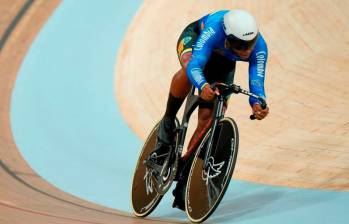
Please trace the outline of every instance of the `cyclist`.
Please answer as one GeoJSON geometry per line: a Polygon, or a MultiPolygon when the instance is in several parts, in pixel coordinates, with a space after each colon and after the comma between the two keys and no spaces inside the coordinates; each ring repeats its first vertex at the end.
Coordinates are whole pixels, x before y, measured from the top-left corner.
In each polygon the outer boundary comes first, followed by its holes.
{"type": "MultiPolygon", "coordinates": [[[[211,88],[209,84],[215,82],[221,82],[232,85],[234,77],[236,61],[243,61],[249,63],[249,83],[250,91],[255,94],[265,98],[264,83],[265,71],[268,53],[266,44],[258,29],[255,19],[247,11],[235,9],[233,10],[224,10],[209,14],[194,22],[188,25],[181,34],[177,43],[177,53],[182,68],[174,75],[172,80],[165,114],[161,120],[157,137],[157,148],[154,152],[158,154],[167,153],[174,139],[175,117],[183,102],[193,85],[199,89],[200,97],[208,103],[199,104],[198,117],[198,125],[189,143],[188,148],[184,156],[179,161],[179,171],[176,176],[177,185],[173,193],[175,197],[173,204],[174,207],[184,210],[184,190],[194,152],[206,130],[210,127],[213,110],[213,100],[218,91],[211,88]]],[[[256,119],[261,120],[265,118],[269,112],[269,108],[262,109],[257,99],[250,97],[249,102],[256,119]]],[[[225,100],[225,109],[228,106],[225,100]]]]}

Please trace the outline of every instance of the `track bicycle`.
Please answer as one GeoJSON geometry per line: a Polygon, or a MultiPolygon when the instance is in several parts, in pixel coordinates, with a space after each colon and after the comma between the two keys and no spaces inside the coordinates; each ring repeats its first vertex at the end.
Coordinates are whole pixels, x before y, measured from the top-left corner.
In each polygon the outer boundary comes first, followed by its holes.
{"type": "MultiPolygon", "coordinates": [[[[211,126],[207,131],[197,149],[191,165],[185,192],[185,202],[186,212],[191,222],[203,222],[214,212],[223,197],[230,182],[236,162],[238,152],[239,140],[238,126],[233,119],[229,117],[225,117],[223,108],[224,102],[230,94],[243,94],[254,97],[259,100],[263,110],[267,106],[264,99],[234,84],[227,85],[222,83],[210,85],[213,89],[218,88],[220,94],[216,96],[214,103],[213,118],[211,126]]],[[[187,98],[183,116],[181,123],[176,118],[175,139],[168,153],[161,155],[156,155],[153,152],[157,144],[157,133],[159,126],[159,122],[155,125],[146,140],[142,148],[135,170],[132,185],[131,200],[134,213],[137,217],[144,217],[150,214],[154,210],[161,200],[163,196],[169,189],[177,173],[178,161],[182,154],[184,144],[188,126],[191,115],[201,102],[205,102],[196,94],[193,86],[187,98]],[[157,164],[157,156],[162,156],[164,161],[162,165],[157,164]]],[[[255,119],[254,115],[250,115],[250,119],[255,119]]]]}

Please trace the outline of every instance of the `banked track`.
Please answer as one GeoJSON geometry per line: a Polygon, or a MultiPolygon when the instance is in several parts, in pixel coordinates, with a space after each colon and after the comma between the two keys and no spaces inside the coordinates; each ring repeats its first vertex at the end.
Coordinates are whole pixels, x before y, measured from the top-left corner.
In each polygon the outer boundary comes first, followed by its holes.
{"type": "Polygon", "coordinates": [[[42,26],[54,10],[59,4],[59,0],[46,1],[44,0],[37,0],[30,3],[23,1],[22,2],[4,1],[0,7],[6,12],[5,8],[12,10],[7,17],[7,20],[2,20],[1,28],[8,27],[12,20],[16,20],[16,16],[26,6],[25,13],[21,18],[17,18],[18,22],[7,39],[5,44],[0,53],[0,103],[1,107],[0,114],[1,119],[0,124],[0,224],[9,223],[13,224],[18,223],[65,223],[88,223],[95,224],[118,223],[155,223],[168,223],[166,220],[146,219],[139,220],[126,213],[104,207],[85,201],[61,191],[48,183],[39,176],[32,170],[18,151],[11,132],[9,112],[10,108],[11,95],[18,70],[33,40],[42,26]]]}
{"type": "MultiPolygon", "coordinates": [[[[154,220],[139,220],[131,217],[127,214],[90,203],[69,195],[54,187],[41,178],[29,167],[20,154],[13,140],[9,119],[9,108],[12,91],[18,69],[34,37],[60,1],[52,1],[34,1],[14,30],[0,54],[0,103],[1,107],[0,114],[1,119],[0,128],[0,223],[27,223],[145,223],[154,222],[154,220]]],[[[321,155],[325,161],[331,158],[335,158],[332,164],[341,166],[344,171],[348,169],[344,164],[348,157],[344,149],[349,145],[345,139],[348,133],[348,123],[336,125],[328,122],[328,127],[334,135],[343,137],[332,139],[326,146],[338,146],[339,152],[343,153],[341,158],[336,154],[331,156],[330,150],[326,153],[321,155]],[[337,160],[341,162],[336,164],[337,160]]],[[[326,61],[338,66],[332,70],[343,75],[342,71],[347,69],[345,59],[341,58],[339,62],[330,57],[326,61]]],[[[263,176],[257,176],[254,166],[248,173],[240,173],[240,177],[264,182],[263,176]]],[[[286,52],[281,52],[273,59],[277,66],[272,69],[276,72],[281,72],[286,63],[278,60],[279,56],[286,52]]],[[[314,149],[321,150],[321,141],[312,141],[305,138],[309,135],[304,133],[304,141],[313,144],[314,149]]],[[[338,173],[328,173],[329,176],[337,175],[342,182],[348,180],[347,176],[348,172],[338,173]]],[[[342,103],[341,107],[332,111],[337,113],[337,117],[342,118],[341,110],[349,105],[338,100],[338,104],[342,103]]],[[[332,185],[333,181],[327,188],[348,189],[346,184],[332,185]]],[[[135,127],[131,121],[131,125],[141,136],[145,128],[135,127]]],[[[241,158],[243,163],[253,162],[258,164],[258,161],[248,161],[248,154],[241,158]]],[[[293,1],[293,3],[286,6],[295,10],[296,6],[301,1],[293,1]]],[[[286,104],[285,110],[301,104],[297,101],[293,104],[286,104]]],[[[269,164],[267,171],[284,168],[269,164]]],[[[344,1],[336,1],[343,9],[348,8],[344,1]]],[[[347,45],[338,43],[339,46],[344,46],[344,52],[340,55],[347,55],[347,45]]],[[[315,110],[307,108],[304,115],[311,114],[315,110]]],[[[224,1],[218,1],[216,6],[225,7],[224,1]]],[[[311,122],[304,121],[304,127],[311,127],[311,122]]],[[[305,168],[299,168],[298,175],[306,172],[305,168]]],[[[315,186],[311,183],[306,184],[299,182],[300,186],[315,186]]],[[[167,81],[161,80],[165,83],[162,91],[166,93],[167,81]]],[[[280,148],[278,148],[287,154],[292,150],[280,148]]],[[[159,115],[162,108],[158,106],[155,114],[159,115]]],[[[295,183],[289,176],[282,179],[291,180],[293,186],[295,183]]],[[[211,11],[214,7],[207,5],[207,11],[211,11]]],[[[294,129],[285,134],[293,136],[294,129]]],[[[348,96],[347,92],[341,90],[344,97],[348,96]]],[[[316,102],[324,103],[320,98],[316,98],[316,102]]],[[[278,121],[282,120],[286,115],[280,115],[278,121]]],[[[310,96],[315,97],[319,94],[317,91],[310,96]]],[[[150,121],[142,127],[146,127],[154,121],[150,121]]],[[[346,84],[348,79],[339,79],[346,84]]],[[[270,19],[269,15],[263,15],[265,19],[270,19]]],[[[284,110],[279,110],[279,114],[284,114],[284,110]]],[[[274,101],[281,102],[285,97],[274,101]]],[[[188,12],[188,17],[192,16],[192,12],[188,12]]],[[[278,90],[275,94],[284,94],[278,90]]],[[[272,146],[272,138],[268,144],[272,146]]],[[[166,221],[156,220],[157,223],[166,221]]],[[[271,26],[278,26],[276,22],[271,26]]],[[[286,185],[291,182],[282,182],[286,185]]],[[[189,3],[194,5],[194,0],[189,3]]],[[[246,116],[245,112],[240,117],[246,116]]],[[[322,134],[322,129],[317,133],[322,134]]],[[[312,129],[316,134],[316,128],[312,129]]],[[[269,145],[263,145],[264,149],[269,145]]],[[[170,7],[169,4],[163,7],[170,7]]],[[[150,4],[148,0],[146,6],[150,4]]],[[[288,89],[292,92],[296,90],[288,89]]],[[[271,1],[267,4],[272,5],[271,1]]],[[[168,76],[161,73],[162,76],[168,76]]],[[[130,43],[126,42],[125,46],[130,43]]],[[[265,167],[264,163],[261,167],[265,167]]],[[[329,180],[337,180],[333,178],[329,180]]]]}
{"type": "MultiPolygon", "coordinates": [[[[236,120],[240,130],[240,147],[236,170],[233,177],[251,182],[281,186],[349,191],[349,121],[346,114],[349,109],[348,74],[349,5],[347,0],[328,1],[324,0],[285,0],[281,1],[273,0],[258,1],[252,0],[235,1],[219,0],[205,2],[192,0],[179,3],[175,1],[147,0],[133,21],[122,45],[116,67],[116,96],[121,107],[123,116],[132,129],[143,139],[152,126],[164,113],[169,88],[172,76],[179,68],[175,47],[179,34],[189,22],[193,21],[210,12],[227,8],[244,8],[252,12],[257,18],[261,32],[268,43],[269,55],[266,71],[266,92],[270,109],[270,116],[261,122],[251,122],[247,116],[252,112],[244,96],[232,96],[226,113],[236,120]],[[132,86],[133,92],[126,91],[132,86]],[[151,26],[156,23],[156,30],[151,26]],[[128,99],[135,99],[131,104],[128,99]],[[142,35],[142,42],[138,39],[142,35]],[[136,62],[138,66],[132,66],[136,62]]],[[[234,82],[247,88],[247,63],[237,63],[237,69],[234,82]]]]}

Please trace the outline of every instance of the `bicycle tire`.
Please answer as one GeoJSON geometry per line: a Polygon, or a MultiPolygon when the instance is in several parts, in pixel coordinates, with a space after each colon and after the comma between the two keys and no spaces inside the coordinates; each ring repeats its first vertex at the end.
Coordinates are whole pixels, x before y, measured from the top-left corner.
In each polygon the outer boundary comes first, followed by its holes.
{"type": "Polygon", "coordinates": [[[145,163],[143,165],[143,161],[147,158],[154,148],[156,143],[157,132],[159,127],[159,121],[154,127],[144,143],[140,154],[137,163],[134,173],[132,183],[131,197],[132,207],[134,214],[138,217],[145,217],[151,213],[157,206],[163,197],[159,194],[158,194],[154,187],[151,191],[151,195],[148,200],[143,200],[145,193],[149,195],[146,188],[144,191],[143,181],[139,178],[144,178],[146,171],[145,163]]]}
{"type": "MultiPolygon", "coordinates": [[[[152,182],[151,189],[144,185],[145,179],[147,175],[146,173],[147,171],[146,166],[143,162],[153,151],[155,147],[157,138],[157,134],[160,122],[158,122],[153,128],[142,147],[133,176],[131,194],[131,198],[133,213],[138,217],[145,217],[151,213],[157,206],[166,192],[159,193],[158,187],[152,182]]],[[[173,172],[173,165],[171,171],[171,176],[169,177],[170,185],[172,184],[174,176],[173,172]]],[[[175,119],[176,127],[180,126],[179,125],[178,119],[175,119]]],[[[178,161],[174,161],[176,167],[178,161]]],[[[167,186],[167,191],[169,188],[167,186]]],[[[153,178],[152,176],[149,178],[153,178]]]]}
{"type": "Polygon", "coordinates": [[[239,138],[238,128],[235,122],[232,118],[226,117],[219,121],[214,134],[213,143],[215,143],[210,155],[209,160],[212,158],[211,165],[207,168],[203,170],[203,159],[205,155],[205,147],[211,134],[211,129],[207,132],[198,148],[191,167],[186,188],[185,201],[186,213],[191,222],[197,223],[205,221],[217,208],[227,189],[231,179],[235,166],[238,152],[239,138]],[[223,158],[229,154],[229,159],[225,160],[223,158]],[[222,136],[222,130],[224,133],[222,136]],[[215,159],[217,161],[215,165],[215,159]]]}

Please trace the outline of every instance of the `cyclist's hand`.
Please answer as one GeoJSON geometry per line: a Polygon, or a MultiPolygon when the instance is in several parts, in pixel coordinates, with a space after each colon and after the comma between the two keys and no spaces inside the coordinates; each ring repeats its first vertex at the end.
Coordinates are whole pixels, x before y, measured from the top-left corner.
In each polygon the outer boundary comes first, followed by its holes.
{"type": "Polygon", "coordinates": [[[209,84],[206,84],[202,90],[201,95],[200,93],[200,97],[204,100],[209,102],[213,100],[215,96],[215,95],[219,95],[219,93],[218,89],[214,90],[211,88],[209,84]]]}
{"type": "Polygon", "coordinates": [[[267,108],[263,110],[260,104],[257,103],[253,105],[252,110],[253,114],[254,114],[256,119],[258,120],[262,120],[263,119],[267,116],[269,112],[269,108],[267,106],[267,108]]]}

